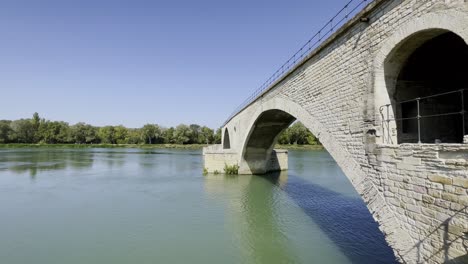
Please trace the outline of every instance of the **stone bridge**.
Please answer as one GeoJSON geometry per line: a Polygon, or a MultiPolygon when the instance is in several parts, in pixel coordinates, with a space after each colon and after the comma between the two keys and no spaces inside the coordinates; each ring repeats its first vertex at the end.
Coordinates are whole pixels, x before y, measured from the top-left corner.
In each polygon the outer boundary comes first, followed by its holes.
{"type": "Polygon", "coordinates": [[[334,159],[365,202],[399,261],[403,263],[468,263],[468,120],[465,115],[468,102],[468,0],[377,0],[368,4],[365,8],[334,32],[316,48],[309,52],[265,89],[246,104],[222,126],[223,144],[204,148],[205,167],[209,172],[222,171],[225,165],[239,165],[239,174],[262,174],[270,171],[287,169],[287,152],[273,149],[280,132],[297,120],[303,123],[321,142],[334,159]]]}

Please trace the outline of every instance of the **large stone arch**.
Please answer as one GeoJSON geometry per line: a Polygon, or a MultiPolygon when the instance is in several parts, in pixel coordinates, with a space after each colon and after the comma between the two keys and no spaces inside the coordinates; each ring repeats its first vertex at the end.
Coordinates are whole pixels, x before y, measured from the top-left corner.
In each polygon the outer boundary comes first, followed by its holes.
{"type": "Polygon", "coordinates": [[[418,48],[428,41],[445,33],[451,32],[462,38],[468,44],[468,28],[464,25],[468,25],[468,18],[464,12],[454,9],[449,10],[441,10],[432,12],[413,19],[400,26],[392,35],[385,40],[376,55],[373,64],[373,90],[369,94],[369,101],[374,103],[369,105],[371,112],[374,113],[375,126],[380,128],[382,139],[382,143],[397,144],[398,139],[396,122],[382,123],[382,118],[380,111],[386,116],[387,109],[392,118],[395,114],[394,101],[389,95],[395,90],[397,77],[405,62],[418,48]],[[384,108],[380,109],[383,105],[389,105],[388,109],[384,108]],[[384,130],[382,125],[386,125],[384,130]]]}
{"type": "MultiPolygon", "coordinates": [[[[325,125],[320,123],[315,117],[298,104],[284,97],[277,96],[270,99],[257,101],[256,106],[251,108],[255,110],[250,119],[246,128],[249,131],[242,140],[241,144],[242,148],[238,153],[240,162],[240,171],[244,170],[245,173],[251,173],[249,166],[249,161],[245,160],[250,138],[255,134],[257,121],[266,113],[280,113],[278,116],[283,119],[278,121],[278,126],[274,132],[278,134],[289,124],[295,120],[302,122],[314,135],[318,137],[325,148],[334,159],[352,184],[356,191],[360,194],[374,218],[379,224],[379,228],[384,234],[388,243],[395,251],[397,258],[401,260],[405,258],[410,254],[415,255],[413,246],[414,242],[405,230],[401,226],[393,211],[371,179],[367,179],[368,174],[364,170],[347,150],[347,149],[340,144],[327,129],[325,125]]],[[[265,160],[268,156],[276,141],[278,135],[275,135],[272,143],[265,151],[265,160]]]]}

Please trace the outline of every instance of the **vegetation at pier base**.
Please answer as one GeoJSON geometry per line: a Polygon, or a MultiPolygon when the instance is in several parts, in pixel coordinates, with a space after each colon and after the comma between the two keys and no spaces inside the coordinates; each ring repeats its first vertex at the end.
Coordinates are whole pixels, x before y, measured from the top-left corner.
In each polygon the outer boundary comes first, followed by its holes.
{"type": "Polygon", "coordinates": [[[195,124],[188,125],[182,124],[175,127],[166,128],[155,124],[147,124],[140,128],[127,128],[121,125],[97,127],[84,123],[79,123],[72,125],[62,121],[51,121],[40,117],[38,113],[34,113],[33,118],[14,120],[0,120],[0,144],[5,147],[18,147],[22,144],[39,146],[52,144],[64,146],[66,144],[72,144],[78,146],[108,147],[151,146],[156,145],[160,147],[173,147],[181,145],[191,145],[199,147],[204,145],[221,143],[221,129],[214,131],[213,129],[195,124]]]}
{"type": "Polygon", "coordinates": [[[238,174],[239,166],[237,164],[233,165],[229,165],[225,164],[224,170],[225,174],[232,175],[236,175],[238,174]]]}

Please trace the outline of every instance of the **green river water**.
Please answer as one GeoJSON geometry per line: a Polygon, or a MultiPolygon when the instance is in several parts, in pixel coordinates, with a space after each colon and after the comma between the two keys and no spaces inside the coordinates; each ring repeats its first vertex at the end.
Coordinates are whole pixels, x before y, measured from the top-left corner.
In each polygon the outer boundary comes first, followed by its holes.
{"type": "Polygon", "coordinates": [[[333,160],[326,151],[289,151],[289,171],[265,176],[246,176],[202,175],[203,168],[201,151],[159,149],[155,150],[126,149],[0,149],[0,264],[139,263],[328,263],[396,263],[393,254],[359,196],[333,160]]]}

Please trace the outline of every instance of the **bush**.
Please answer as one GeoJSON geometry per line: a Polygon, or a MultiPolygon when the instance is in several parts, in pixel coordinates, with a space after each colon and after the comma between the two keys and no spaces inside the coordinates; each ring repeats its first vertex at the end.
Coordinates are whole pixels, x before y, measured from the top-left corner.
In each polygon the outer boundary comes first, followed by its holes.
{"type": "Polygon", "coordinates": [[[229,165],[225,164],[224,170],[225,174],[232,175],[237,175],[238,173],[239,167],[236,163],[236,165],[229,165]]]}

